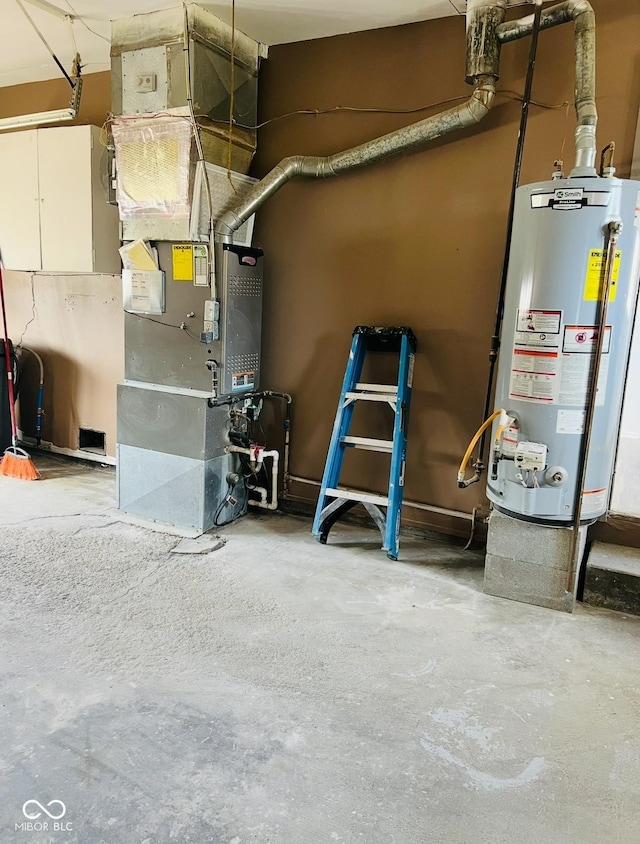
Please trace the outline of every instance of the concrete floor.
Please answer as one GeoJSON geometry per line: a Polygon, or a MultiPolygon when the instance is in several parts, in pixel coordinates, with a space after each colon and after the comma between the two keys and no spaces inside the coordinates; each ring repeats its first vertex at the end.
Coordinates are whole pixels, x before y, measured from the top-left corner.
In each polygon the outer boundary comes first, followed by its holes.
{"type": "Polygon", "coordinates": [[[493,598],[481,593],[482,557],[443,543],[405,539],[398,564],[380,553],[377,532],[351,527],[333,531],[331,544],[323,547],[310,538],[308,521],[279,515],[250,516],[221,531],[227,545],[210,555],[171,555],[177,537],[120,521],[113,508],[114,474],[50,459],[41,460],[45,480],[30,484],[0,477],[1,594],[0,842],[103,844],[248,844],[255,841],[291,844],[464,842],[470,844],[596,844],[640,841],[640,700],[639,619],[581,606],[573,616],[493,598]],[[58,815],[66,807],[64,818],[53,821],[32,800],[58,815]],[[45,823],[50,827],[41,833],[20,825],[45,823]]]}

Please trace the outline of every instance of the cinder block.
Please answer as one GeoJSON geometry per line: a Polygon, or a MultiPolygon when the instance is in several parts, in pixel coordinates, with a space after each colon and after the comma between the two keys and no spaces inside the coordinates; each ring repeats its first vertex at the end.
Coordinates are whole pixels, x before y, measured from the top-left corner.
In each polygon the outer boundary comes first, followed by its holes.
{"type": "Polygon", "coordinates": [[[588,558],[583,599],[585,603],[640,616],[640,549],[613,545],[600,542],[594,542],[588,558]]]}
{"type": "Polygon", "coordinates": [[[566,590],[568,573],[566,569],[537,564],[530,561],[522,561],[487,553],[485,563],[484,592],[494,596],[572,613],[575,602],[575,597],[567,594],[566,590]]]}
{"type": "MultiPolygon", "coordinates": [[[[530,563],[549,568],[568,570],[573,530],[570,528],[553,528],[516,519],[493,510],[491,514],[487,539],[487,554],[530,563]]],[[[580,529],[581,557],[586,538],[586,527],[580,529]]]]}
{"type": "Polygon", "coordinates": [[[553,568],[566,568],[572,534],[566,529],[546,528],[506,516],[493,509],[490,518],[487,545],[487,553],[494,556],[531,562],[553,568]]]}

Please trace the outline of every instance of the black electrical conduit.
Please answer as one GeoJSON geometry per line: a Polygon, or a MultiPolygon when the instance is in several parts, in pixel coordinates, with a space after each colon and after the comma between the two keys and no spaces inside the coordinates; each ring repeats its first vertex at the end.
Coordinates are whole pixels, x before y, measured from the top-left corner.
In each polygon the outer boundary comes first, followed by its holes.
{"type": "MultiPolygon", "coordinates": [[[[531,34],[532,34],[526,80],[522,103],[521,116],[518,135],[507,223],[507,232],[497,307],[489,357],[489,373],[482,420],[488,419],[491,409],[496,365],[500,346],[501,329],[504,313],[504,307],[514,220],[516,195],[520,180],[528,120],[530,102],[534,77],[542,8],[538,1],[535,11],[531,34]]],[[[487,429],[482,434],[474,467],[475,475],[463,484],[467,486],[480,480],[480,476],[484,468],[483,457],[486,443],[487,429]]]]}
{"type": "Polygon", "coordinates": [[[580,552],[582,519],[584,504],[584,492],[586,487],[588,467],[588,459],[596,410],[598,386],[601,369],[603,353],[605,347],[608,310],[610,302],[618,237],[623,226],[619,219],[611,220],[606,228],[604,245],[606,258],[602,293],[597,305],[597,335],[595,347],[591,359],[591,373],[587,396],[577,475],[578,480],[575,491],[568,573],[566,591],[568,600],[572,604],[581,565],[580,552]]]}

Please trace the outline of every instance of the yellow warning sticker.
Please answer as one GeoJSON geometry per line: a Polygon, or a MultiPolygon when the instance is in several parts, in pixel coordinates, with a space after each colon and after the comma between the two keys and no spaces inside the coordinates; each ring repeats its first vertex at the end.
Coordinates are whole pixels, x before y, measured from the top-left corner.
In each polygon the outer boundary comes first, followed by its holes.
{"type": "Polygon", "coordinates": [[[193,248],[191,244],[174,244],[172,247],[172,261],[173,277],[174,281],[184,281],[193,282],[193,248]]]}
{"type": "MultiPolygon", "coordinates": [[[[584,301],[601,301],[605,280],[606,251],[601,249],[590,249],[589,251],[585,282],[584,295],[584,301]]],[[[618,277],[621,259],[621,252],[619,249],[615,254],[609,301],[613,302],[616,298],[618,277]]]]}

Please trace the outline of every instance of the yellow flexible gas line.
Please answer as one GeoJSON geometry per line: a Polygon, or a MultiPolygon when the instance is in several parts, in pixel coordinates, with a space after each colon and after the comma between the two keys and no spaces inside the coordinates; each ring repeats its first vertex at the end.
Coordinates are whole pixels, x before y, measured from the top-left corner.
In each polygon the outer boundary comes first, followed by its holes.
{"type": "Polygon", "coordinates": [[[495,419],[506,412],[502,409],[498,409],[482,424],[473,437],[469,445],[461,462],[458,473],[458,483],[465,481],[465,473],[467,464],[476,445],[485,430],[492,424],[495,419]]]}
{"type": "Polygon", "coordinates": [[[496,435],[494,439],[494,451],[499,451],[500,445],[504,431],[508,427],[510,416],[508,418],[501,422],[498,427],[496,431],[496,435]]]}

